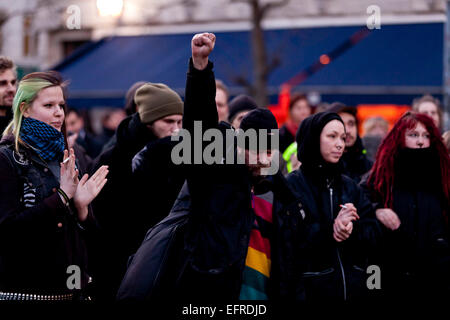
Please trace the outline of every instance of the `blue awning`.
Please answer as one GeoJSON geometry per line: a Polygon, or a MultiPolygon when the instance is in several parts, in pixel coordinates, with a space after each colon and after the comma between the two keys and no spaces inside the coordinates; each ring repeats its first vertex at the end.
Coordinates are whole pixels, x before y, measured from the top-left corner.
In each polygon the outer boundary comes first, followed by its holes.
{"type": "MultiPolygon", "coordinates": [[[[443,83],[443,53],[444,23],[427,23],[423,24],[385,25],[379,30],[373,30],[362,40],[347,48],[328,64],[305,79],[296,89],[303,90],[316,90],[323,93],[325,97],[342,97],[341,101],[349,103],[353,100],[358,103],[369,103],[373,101],[384,103],[410,103],[412,97],[425,93],[441,95],[443,83]]],[[[169,34],[165,35],[115,36],[89,44],[55,67],[69,82],[69,104],[75,107],[112,106],[123,107],[125,91],[136,81],[163,82],[183,95],[192,34],[169,34]]],[[[269,57],[276,57],[281,64],[269,75],[269,89],[271,94],[276,96],[279,86],[318,61],[320,56],[335,51],[362,28],[356,26],[269,30],[264,32],[269,57]]],[[[215,65],[215,74],[236,92],[245,90],[236,84],[236,78],[243,78],[251,83],[252,75],[251,37],[249,31],[234,32],[216,32],[217,38],[216,46],[211,58],[215,65]]]]}

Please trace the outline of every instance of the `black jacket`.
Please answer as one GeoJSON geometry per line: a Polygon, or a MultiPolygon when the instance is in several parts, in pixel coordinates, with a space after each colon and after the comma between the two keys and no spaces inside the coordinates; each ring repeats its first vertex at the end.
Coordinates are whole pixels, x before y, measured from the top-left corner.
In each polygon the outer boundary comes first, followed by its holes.
{"type": "Polygon", "coordinates": [[[135,192],[135,201],[144,213],[139,216],[139,220],[142,227],[140,242],[148,229],[164,218],[168,215],[178,195],[185,180],[183,165],[178,165],[174,164],[171,158],[172,154],[172,150],[178,142],[172,141],[170,136],[149,142],[140,152],[135,155],[132,161],[132,181],[135,192]],[[151,208],[151,212],[145,213],[145,207],[151,208]]]}
{"type": "MultiPolygon", "coordinates": [[[[252,187],[259,184],[253,180],[249,171],[244,165],[236,164],[220,164],[206,165],[194,164],[187,167],[186,172],[191,201],[189,220],[186,227],[186,247],[191,253],[191,258],[180,281],[177,291],[181,298],[222,301],[237,299],[240,292],[243,269],[247,252],[251,228],[255,217],[251,204],[251,195],[252,187]]],[[[215,81],[211,61],[204,70],[200,71],[194,68],[191,59],[187,78],[183,122],[183,128],[188,130],[194,136],[194,121],[201,121],[203,132],[208,129],[215,128],[221,130],[225,138],[225,130],[231,127],[223,122],[218,125],[218,117],[215,103],[215,81]]],[[[277,195],[289,198],[290,190],[282,187],[285,181],[282,175],[279,173],[269,179],[269,188],[277,195]]],[[[228,151],[236,154],[236,148],[227,149],[224,142],[224,158],[228,151]]]]}
{"type": "Polygon", "coordinates": [[[297,217],[285,216],[288,220],[284,224],[290,237],[284,241],[284,258],[291,269],[288,272],[289,283],[284,287],[287,292],[288,298],[294,298],[309,301],[315,301],[323,299],[337,301],[346,299],[350,300],[360,298],[367,294],[366,282],[367,276],[366,271],[371,253],[375,247],[380,235],[380,230],[374,215],[372,204],[353,180],[342,174],[341,164],[324,163],[320,151],[320,134],[323,128],[329,121],[336,120],[341,121],[337,114],[329,113],[320,113],[307,118],[303,121],[298,133],[301,137],[299,147],[299,158],[302,163],[300,169],[288,175],[287,180],[303,206],[305,214],[304,223],[299,223],[297,217]],[[339,204],[353,203],[356,208],[360,219],[353,222],[353,232],[347,240],[339,243],[333,238],[333,224],[340,210],[339,204]]]}
{"type": "Polygon", "coordinates": [[[0,116],[0,139],[3,134],[3,132],[6,128],[12,119],[12,114],[11,109],[8,109],[5,116],[0,116]]]}
{"type": "Polygon", "coordinates": [[[295,136],[291,134],[292,133],[288,130],[286,125],[284,125],[280,128],[279,133],[279,148],[282,154],[295,140],[295,136]]]}
{"type": "Polygon", "coordinates": [[[366,270],[381,234],[379,227],[374,216],[372,205],[355,182],[344,175],[337,176],[330,184],[318,183],[314,175],[305,174],[301,168],[288,175],[287,179],[293,189],[297,193],[307,215],[303,222],[290,222],[290,226],[298,226],[292,233],[293,239],[284,242],[289,246],[293,246],[287,250],[290,255],[289,259],[296,271],[292,274],[294,287],[289,292],[294,298],[309,301],[316,301],[322,298],[337,301],[345,299],[355,299],[367,294],[365,286],[367,277],[366,270]],[[353,222],[353,231],[349,239],[339,243],[333,239],[333,223],[340,209],[339,204],[353,203],[361,219],[353,222]]]}
{"type": "MultiPolygon", "coordinates": [[[[0,290],[4,292],[11,292],[45,294],[57,294],[69,292],[66,283],[69,276],[66,269],[71,265],[76,265],[80,267],[82,274],[82,288],[88,283],[88,267],[86,242],[89,238],[89,230],[96,231],[96,224],[91,211],[86,222],[80,223],[77,219],[77,215],[73,206],[65,207],[56,190],[59,186],[59,181],[47,164],[40,159],[32,150],[25,148],[20,148],[20,155],[13,149],[14,142],[9,137],[1,142],[0,150],[0,290]]],[[[57,162],[54,167],[59,167],[57,162]]]]}
{"type": "Polygon", "coordinates": [[[346,149],[342,157],[343,173],[345,174],[356,182],[359,183],[363,175],[371,169],[373,162],[366,157],[366,151],[363,146],[361,138],[358,135],[355,144],[351,147],[346,149]]]}
{"type": "Polygon", "coordinates": [[[103,144],[103,142],[98,139],[88,132],[83,129],[83,130],[78,133],[78,138],[77,136],[76,142],[79,146],[83,147],[86,153],[89,157],[93,159],[99,155],[102,150],[103,144]]]}
{"type": "MultiPolygon", "coordinates": [[[[399,228],[394,231],[388,229],[383,226],[384,238],[379,251],[380,258],[384,275],[384,286],[386,297],[393,297],[397,296],[417,298],[427,291],[427,296],[450,296],[448,271],[450,266],[449,228],[444,216],[449,216],[450,212],[449,204],[442,193],[439,160],[430,147],[426,149],[404,149],[400,151],[395,160],[395,171],[392,209],[398,216],[401,223],[399,228]]],[[[377,208],[384,208],[385,199],[383,199],[373,191],[373,187],[364,179],[362,183],[367,194],[372,200],[377,208]]]]}
{"type": "Polygon", "coordinates": [[[95,159],[93,172],[103,165],[109,165],[108,182],[100,194],[92,203],[101,229],[93,257],[95,270],[97,277],[98,298],[104,300],[113,300],[126,269],[128,258],[137,250],[148,229],[168,214],[178,191],[172,191],[177,188],[181,188],[180,177],[173,178],[176,173],[164,168],[169,166],[171,142],[163,139],[158,140],[145,125],[140,122],[139,113],[128,117],[121,122],[116,132],[115,141],[95,159]],[[134,166],[137,174],[133,175],[132,161],[134,156],[146,146],[148,145],[138,157],[139,163],[134,166]]]}

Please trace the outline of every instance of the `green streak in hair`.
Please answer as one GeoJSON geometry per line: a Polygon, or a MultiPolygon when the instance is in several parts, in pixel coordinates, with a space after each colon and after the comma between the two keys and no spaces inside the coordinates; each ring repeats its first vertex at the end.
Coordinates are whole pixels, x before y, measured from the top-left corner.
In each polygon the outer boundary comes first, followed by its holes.
{"type": "Polygon", "coordinates": [[[20,109],[20,104],[25,103],[26,105],[24,110],[28,109],[33,101],[41,90],[48,87],[55,86],[54,84],[45,80],[38,78],[32,78],[30,79],[22,80],[19,84],[16,94],[14,98],[12,107],[13,113],[13,119],[4,131],[3,135],[5,136],[12,133],[14,135],[15,145],[16,151],[19,151],[18,148],[20,142],[20,132],[23,115],[22,111],[20,109]]]}

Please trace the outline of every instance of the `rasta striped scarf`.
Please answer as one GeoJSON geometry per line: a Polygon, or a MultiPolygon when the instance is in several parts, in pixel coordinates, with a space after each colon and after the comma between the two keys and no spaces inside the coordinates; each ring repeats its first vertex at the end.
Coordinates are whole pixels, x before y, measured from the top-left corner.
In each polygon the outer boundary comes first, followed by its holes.
{"type": "Polygon", "coordinates": [[[272,224],[272,217],[273,195],[272,191],[259,195],[253,195],[252,204],[255,214],[255,220],[251,231],[244,271],[239,300],[267,300],[268,283],[271,269],[271,250],[270,243],[272,224]]]}
{"type": "Polygon", "coordinates": [[[35,150],[42,159],[49,161],[62,158],[65,146],[63,133],[57,130],[48,124],[32,118],[23,118],[20,133],[20,138],[35,150]]]}

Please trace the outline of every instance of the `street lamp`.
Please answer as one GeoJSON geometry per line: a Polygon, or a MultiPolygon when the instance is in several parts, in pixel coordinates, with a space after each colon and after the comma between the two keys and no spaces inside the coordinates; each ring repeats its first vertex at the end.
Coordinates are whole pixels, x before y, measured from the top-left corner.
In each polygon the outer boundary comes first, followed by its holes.
{"type": "Polygon", "coordinates": [[[117,17],[120,16],[123,9],[123,0],[97,0],[97,8],[100,16],[104,17],[109,16],[117,17]]]}

